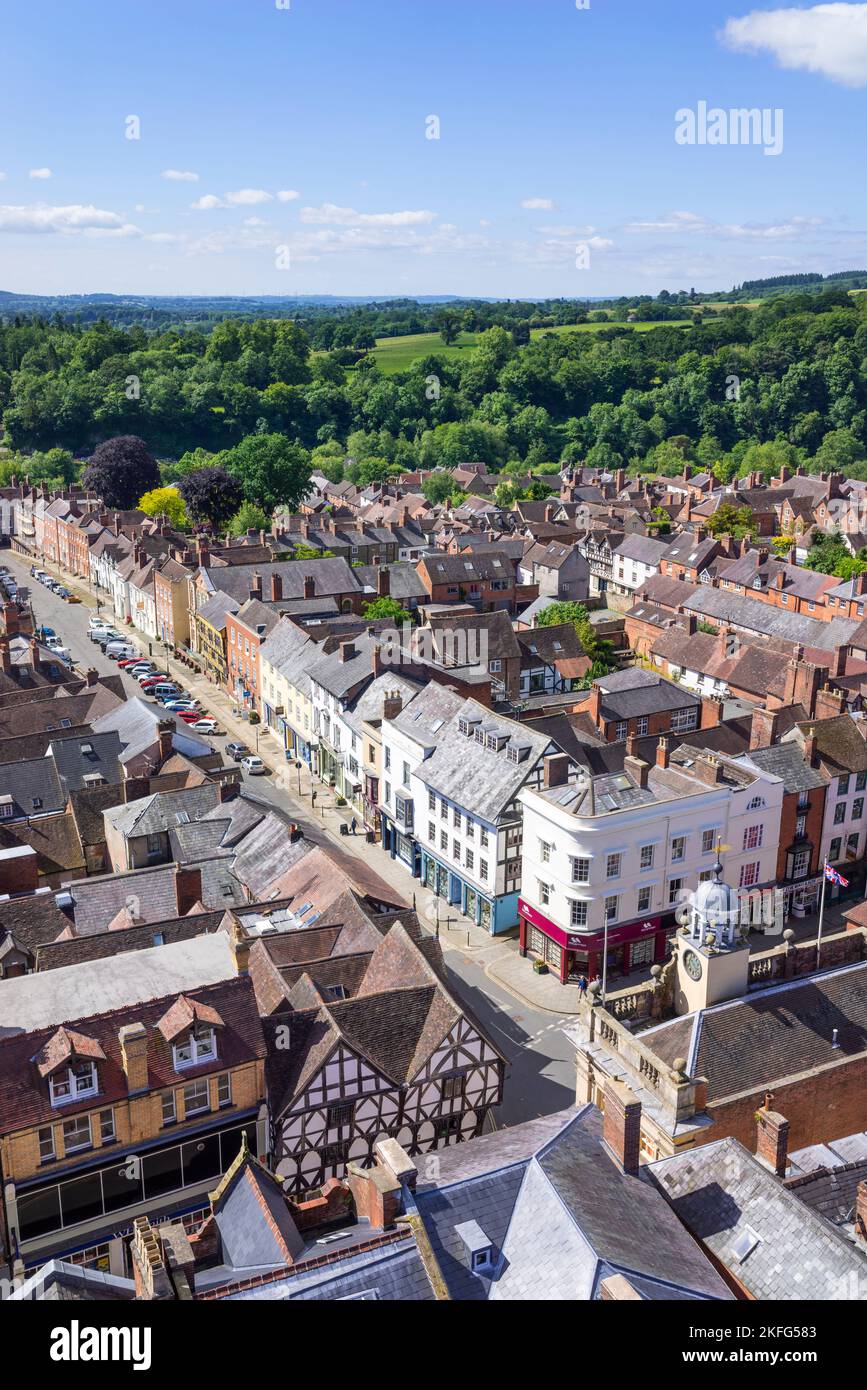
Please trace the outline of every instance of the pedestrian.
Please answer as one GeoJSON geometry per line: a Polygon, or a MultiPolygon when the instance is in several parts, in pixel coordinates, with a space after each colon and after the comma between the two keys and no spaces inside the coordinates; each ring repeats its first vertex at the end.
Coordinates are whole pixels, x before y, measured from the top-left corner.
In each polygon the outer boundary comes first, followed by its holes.
{"type": "Polygon", "coordinates": [[[588,986],[586,975],[582,974],[579,977],[577,982],[580,993],[584,995],[588,986]]]}
{"type": "Polygon", "coordinates": [[[351,832],[353,836],[356,834],[357,822],[356,818],[353,816],[351,820],[351,832]]]}

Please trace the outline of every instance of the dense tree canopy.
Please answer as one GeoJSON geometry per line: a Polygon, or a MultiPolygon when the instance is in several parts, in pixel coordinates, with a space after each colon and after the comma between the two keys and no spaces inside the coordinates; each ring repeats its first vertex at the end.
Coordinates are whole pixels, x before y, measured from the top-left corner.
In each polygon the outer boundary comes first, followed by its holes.
{"type": "Polygon", "coordinates": [[[243,500],[244,490],[240,480],[224,468],[208,464],[182,475],[178,482],[178,490],[184,501],[189,515],[193,522],[221,529],[237,511],[243,500]]]}
{"type": "MultiPolygon", "coordinates": [[[[513,462],[527,469],[578,461],[637,472],[681,473],[686,462],[722,480],[777,472],[781,465],[867,477],[867,299],[818,281],[818,287],[762,299],[755,311],[735,304],[687,329],[664,322],[641,334],[616,321],[591,332],[545,332],[544,327],[575,321],[576,306],[463,305],[460,330],[478,332],[477,347],[420,356],[404,371],[388,376],[351,344],[386,326],[414,333],[431,327],[434,316],[407,305],[337,308],[302,325],[285,318],[226,319],[208,333],[171,326],[149,330],[22,317],[0,325],[0,408],[8,446],[19,452],[64,450],[82,456],[113,436],[137,435],[163,461],[163,482],[174,483],[192,469],[218,462],[242,479],[247,499],[265,507],[297,498],[301,472],[313,464],[334,480],[345,474],[362,486],[405,469],[447,467],[480,460],[496,471],[513,462]],[[526,343],[517,324],[543,328],[526,343]],[[284,444],[248,444],[249,439],[284,440],[284,444]]],[[[653,301],[682,318],[688,294],[653,301]]],[[[133,502],[159,479],[136,481],[133,502]]]]}

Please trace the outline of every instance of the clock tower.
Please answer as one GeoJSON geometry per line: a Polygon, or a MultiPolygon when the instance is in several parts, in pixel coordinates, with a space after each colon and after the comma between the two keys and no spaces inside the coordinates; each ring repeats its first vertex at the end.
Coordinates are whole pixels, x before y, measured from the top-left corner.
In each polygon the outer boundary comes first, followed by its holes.
{"type": "Polygon", "coordinates": [[[678,1014],[687,1014],[746,993],[748,988],[749,946],[739,932],[737,892],[722,881],[722,863],[716,862],[713,879],[700,884],[688,909],[688,920],[676,937],[677,972],[675,990],[675,1007],[678,1014]]]}

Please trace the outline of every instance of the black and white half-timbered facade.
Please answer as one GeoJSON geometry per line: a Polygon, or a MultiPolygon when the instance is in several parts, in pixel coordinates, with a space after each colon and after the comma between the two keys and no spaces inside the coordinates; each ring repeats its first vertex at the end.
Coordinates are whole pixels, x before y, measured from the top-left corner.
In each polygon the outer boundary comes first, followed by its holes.
{"type": "Polygon", "coordinates": [[[371,957],[353,997],[334,998],[332,986],[315,984],[316,963],[295,982],[291,992],[292,1011],[277,1011],[265,1022],[269,1046],[268,1079],[272,1167],[292,1192],[310,1191],[332,1177],[343,1177],[348,1162],[372,1166],[376,1141],[394,1136],[413,1157],[482,1134],[490,1109],[501,1101],[505,1059],[444,986],[428,939],[424,955],[399,922],[390,928],[371,957]]]}

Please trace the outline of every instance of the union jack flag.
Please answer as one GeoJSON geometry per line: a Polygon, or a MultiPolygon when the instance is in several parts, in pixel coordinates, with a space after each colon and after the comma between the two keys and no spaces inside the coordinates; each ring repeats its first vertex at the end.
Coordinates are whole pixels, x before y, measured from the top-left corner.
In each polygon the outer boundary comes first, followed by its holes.
{"type": "Polygon", "coordinates": [[[845,878],[826,861],[824,867],[825,876],[827,880],[840,886],[845,887],[849,886],[849,881],[845,878]]]}

